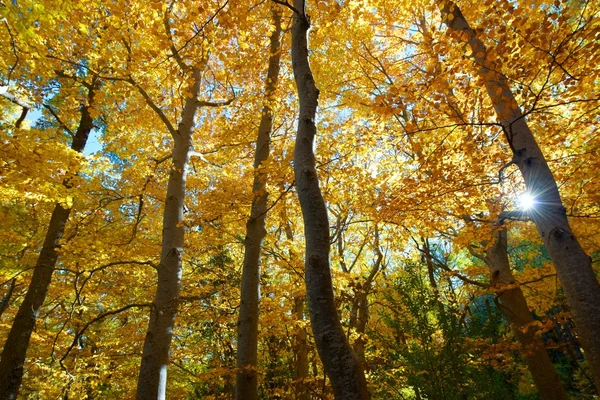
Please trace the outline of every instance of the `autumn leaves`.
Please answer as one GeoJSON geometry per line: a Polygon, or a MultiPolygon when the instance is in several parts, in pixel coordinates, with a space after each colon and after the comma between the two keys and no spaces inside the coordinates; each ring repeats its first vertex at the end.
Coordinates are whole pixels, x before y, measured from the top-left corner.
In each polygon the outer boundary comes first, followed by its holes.
{"type": "MultiPolygon", "coordinates": [[[[541,393],[562,393],[552,373],[552,365],[539,338],[519,331],[533,319],[525,301],[536,297],[518,287],[510,272],[511,234],[535,248],[536,236],[523,224],[494,225],[503,210],[514,206],[513,192],[530,191],[537,196],[531,216],[552,259],[577,326],[577,332],[594,376],[598,379],[598,284],[586,252],[596,251],[596,220],[567,220],[567,212],[595,216],[597,183],[591,166],[599,148],[595,135],[598,71],[580,60],[594,57],[595,7],[576,9],[558,1],[541,5],[486,1],[462,10],[452,2],[322,1],[257,3],[225,0],[199,4],[193,1],[68,3],[61,8],[48,0],[30,10],[16,1],[0,9],[9,35],[2,38],[2,114],[2,211],[8,224],[2,237],[3,331],[8,335],[1,363],[0,391],[14,399],[28,364],[24,397],[47,385],[48,396],[127,398],[136,392],[139,399],[202,397],[322,397],[353,398],[419,396],[419,371],[409,369],[411,349],[462,342],[475,324],[468,315],[480,294],[472,286],[516,285],[494,293],[501,307],[515,306],[514,337],[537,352],[527,360],[541,393]],[[508,282],[502,282],[467,250],[475,248],[488,261],[496,251],[508,282]],[[93,130],[103,147],[96,155],[78,156],[93,130]],[[33,128],[21,117],[32,105],[43,112],[33,128]],[[415,276],[418,262],[427,267],[427,280],[415,276]],[[510,13],[531,6],[529,20],[510,13]],[[52,371],[52,379],[39,378],[41,371],[52,371]],[[546,366],[539,375],[534,357],[546,366]]],[[[555,300],[537,299],[536,310],[548,310],[555,300]]]]}

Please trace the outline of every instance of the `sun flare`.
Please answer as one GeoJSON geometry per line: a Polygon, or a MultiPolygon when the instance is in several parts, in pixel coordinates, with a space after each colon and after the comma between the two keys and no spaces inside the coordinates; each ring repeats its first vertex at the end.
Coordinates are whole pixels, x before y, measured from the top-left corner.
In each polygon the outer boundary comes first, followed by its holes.
{"type": "Polygon", "coordinates": [[[518,196],[518,201],[519,209],[526,211],[530,210],[535,207],[536,203],[536,200],[534,196],[529,193],[525,192],[518,196]]]}

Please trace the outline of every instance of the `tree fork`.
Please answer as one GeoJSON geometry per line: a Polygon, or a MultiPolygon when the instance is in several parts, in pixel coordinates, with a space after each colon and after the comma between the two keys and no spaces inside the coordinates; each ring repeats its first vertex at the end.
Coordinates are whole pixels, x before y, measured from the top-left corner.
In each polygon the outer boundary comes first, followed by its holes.
{"type": "Polygon", "coordinates": [[[144,344],[136,395],[137,400],[164,400],[166,396],[167,372],[169,353],[178,306],[182,274],[185,230],[183,220],[186,185],[186,172],[193,146],[192,138],[195,116],[199,106],[198,97],[200,93],[201,77],[201,69],[192,68],[190,89],[191,95],[186,98],[177,131],[173,134],[174,146],[172,152],[173,163],[168,181],[165,207],[163,213],[163,229],[161,261],[157,268],[158,272],[157,287],[144,344]]]}

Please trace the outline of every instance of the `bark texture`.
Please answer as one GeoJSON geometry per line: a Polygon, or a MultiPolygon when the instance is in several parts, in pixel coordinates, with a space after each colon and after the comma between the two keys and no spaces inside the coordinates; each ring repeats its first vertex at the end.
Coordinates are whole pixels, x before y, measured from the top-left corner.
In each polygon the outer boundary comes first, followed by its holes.
{"type": "Polygon", "coordinates": [[[600,286],[591,266],[591,259],[582,248],[571,230],[555,179],[540,148],[537,143],[510,88],[506,77],[498,72],[493,61],[487,55],[487,49],[470,26],[457,6],[453,2],[443,1],[441,11],[443,20],[450,30],[460,34],[471,48],[475,62],[479,67],[479,76],[485,83],[485,87],[504,130],[506,138],[514,156],[513,161],[518,167],[523,176],[528,192],[536,198],[536,207],[530,214],[555,266],[575,323],[580,342],[587,358],[595,381],[596,387],[600,388],[600,286]]]}
{"type": "Polygon", "coordinates": [[[178,305],[182,273],[182,260],[184,248],[184,232],[183,218],[186,186],[186,172],[190,156],[193,149],[192,138],[195,115],[201,103],[198,99],[200,93],[201,69],[191,68],[192,81],[189,95],[186,99],[178,128],[173,136],[174,144],[172,155],[172,164],[168,182],[166,200],[163,217],[163,230],[161,260],[158,270],[157,288],[144,344],[136,395],[138,400],[164,400],[166,395],[167,371],[169,352],[178,305]]]}
{"type": "Polygon", "coordinates": [[[252,190],[253,198],[250,216],[246,224],[246,235],[244,245],[244,256],[242,274],[240,312],[238,321],[237,362],[238,373],[236,379],[236,400],[258,400],[257,360],[259,307],[260,297],[260,262],[262,243],[266,234],[266,218],[268,202],[267,181],[267,174],[261,166],[268,159],[270,152],[270,138],[273,121],[273,111],[271,106],[276,90],[279,77],[281,48],[280,40],[281,32],[281,15],[277,8],[273,8],[273,20],[275,28],[270,37],[270,54],[266,81],[264,105],[258,132],[254,162],[254,178],[252,190]]]}
{"type": "Polygon", "coordinates": [[[535,329],[529,325],[534,321],[520,286],[513,287],[515,280],[510,269],[507,247],[507,232],[504,228],[494,233],[494,241],[492,245],[487,251],[483,259],[489,267],[492,285],[498,290],[498,297],[500,301],[500,310],[510,323],[516,338],[522,346],[525,359],[541,399],[546,400],[567,400],[567,394],[556,372],[542,341],[537,334],[535,329]]]}
{"type": "Polygon", "coordinates": [[[304,0],[295,0],[294,5],[296,12],[292,35],[292,58],[294,75],[299,98],[299,117],[294,153],[294,169],[296,185],[303,217],[306,244],[305,261],[305,274],[310,320],[318,352],[331,383],[336,399],[369,399],[369,394],[365,377],[361,366],[345,335],[335,306],[329,257],[330,245],[329,223],[325,203],[320,190],[315,165],[315,157],[313,147],[316,130],[315,119],[319,92],[315,84],[308,60],[308,44],[307,37],[310,23],[306,14],[304,0]]]}
{"type": "MultiPolygon", "coordinates": [[[[35,324],[48,292],[58,257],[58,250],[72,208],[60,204],[56,204],[53,211],[43,245],[34,269],[33,276],[24,299],[13,322],[3,349],[0,361],[0,400],[12,400],[16,399],[23,377],[26,354],[35,324]]],[[[83,152],[90,133],[94,126],[90,111],[92,107],[97,88],[97,80],[93,79],[92,84],[82,83],[88,89],[87,103],[81,107],[80,121],[72,141],[71,148],[79,153],[83,152]]],[[[70,182],[66,179],[63,183],[66,187],[70,187],[70,182]]]]}

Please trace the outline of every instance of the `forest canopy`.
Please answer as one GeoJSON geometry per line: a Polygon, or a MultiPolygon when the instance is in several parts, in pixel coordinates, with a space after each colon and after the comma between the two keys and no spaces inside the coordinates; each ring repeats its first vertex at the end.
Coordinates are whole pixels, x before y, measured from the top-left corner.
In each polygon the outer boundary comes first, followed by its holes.
{"type": "Polygon", "coordinates": [[[600,386],[600,130],[600,1],[584,0],[437,0],[216,0],[200,1],[0,0],[0,400],[31,399],[499,399],[594,399],[600,386]]]}

